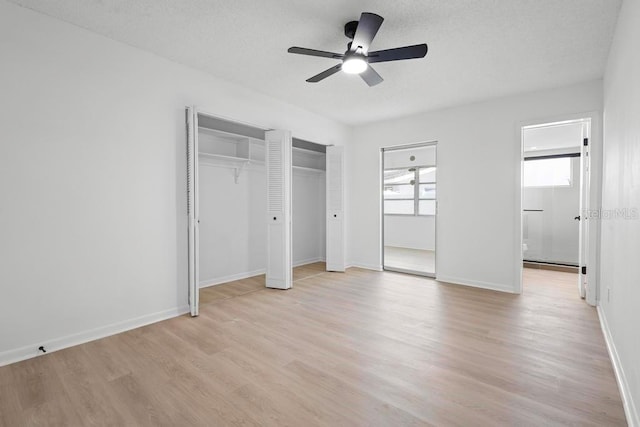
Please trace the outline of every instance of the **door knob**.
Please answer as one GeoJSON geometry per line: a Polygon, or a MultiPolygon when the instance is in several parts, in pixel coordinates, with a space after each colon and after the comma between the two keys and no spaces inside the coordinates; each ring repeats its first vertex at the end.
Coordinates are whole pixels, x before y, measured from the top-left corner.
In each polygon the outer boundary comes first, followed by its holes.
{"type": "Polygon", "coordinates": [[[580,221],[581,217],[580,216],[576,216],[575,218],[574,216],[574,220],[576,220],[580,221]]]}

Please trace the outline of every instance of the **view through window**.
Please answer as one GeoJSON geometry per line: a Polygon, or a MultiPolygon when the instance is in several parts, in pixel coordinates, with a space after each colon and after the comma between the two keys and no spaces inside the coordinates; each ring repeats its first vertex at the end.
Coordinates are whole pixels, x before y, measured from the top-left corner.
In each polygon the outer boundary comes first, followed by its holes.
{"type": "Polygon", "coordinates": [[[559,187],[572,185],[572,180],[571,157],[561,157],[559,158],[537,159],[525,160],[523,177],[524,187],[559,187]]]}
{"type": "Polygon", "coordinates": [[[417,167],[415,168],[389,169],[384,170],[384,210],[385,214],[397,215],[435,215],[436,211],[436,167],[417,167]]]}

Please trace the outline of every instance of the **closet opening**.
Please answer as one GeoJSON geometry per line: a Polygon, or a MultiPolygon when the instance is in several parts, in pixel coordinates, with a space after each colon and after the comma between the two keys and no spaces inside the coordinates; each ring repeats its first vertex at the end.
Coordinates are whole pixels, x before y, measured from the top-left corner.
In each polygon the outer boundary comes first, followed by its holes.
{"type": "Polygon", "coordinates": [[[382,148],[382,251],[383,269],[387,270],[432,277],[436,276],[436,229],[437,209],[436,186],[437,188],[436,142],[432,142],[401,146],[382,148]]]}
{"type": "MultiPolygon", "coordinates": [[[[187,112],[187,151],[188,165],[187,169],[189,278],[189,301],[192,316],[198,315],[202,296],[202,303],[209,302],[213,297],[207,293],[201,293],[201,289],[228,282],[252,277],[263,273],[266,254],[264,215],[266,208],[266,186],[264,178],[265,158],[265,129],[220,118],[189,108],[187,112]]],[[[247,291],[259,287],[259,282],[251,286],[240,287],[247,291]]]]}
{"type": "Polygon", "coordinates": [[[344,271],[343,188],[342,148],[323,145],[292,137],[288,130],[271,130],[220,118],[198,111],[192,107],[187,109],[187,172],[189,301],[192,316],[198,315],[200,304],[265,288],[290,289],[294,280],[300,280],[325,271],[344,271]]]}
{"type": "Polygon", "coordinates": [[[292,247],[293,282],[300,280],[326,271],[326,223],[325,219],[326,205],[326,146],[293,137],[292,142],[292,247]]]}

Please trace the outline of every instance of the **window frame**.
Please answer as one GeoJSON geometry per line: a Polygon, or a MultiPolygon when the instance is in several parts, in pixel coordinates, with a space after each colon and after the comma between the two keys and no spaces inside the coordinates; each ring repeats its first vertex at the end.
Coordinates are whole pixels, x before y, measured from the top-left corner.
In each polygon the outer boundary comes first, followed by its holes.
{"type": "MultiPolygon", "coordinates": [[[[437,169],[436,165],[422,165],[420,166],[416,166],[384,169],[384,172],[389,171],[405,170],[410,173],[412,168],[413,170],[414,178],[408,183],[400,183],[394,185],[413,185],[413,198],[387,199],[384,195],[384,190],[383,193],[383,207],[386,201],[414,201],[413,213],[390,213],[384,212],[384,215],[395,216],[421,216],[425,217],[434,216],[437,214],[420,214],[419,205],[421,200],[432,200],[437,202],[437,192],[435,197],[431,198],[420,197],[420,185],[425,184],[431,184],[435,186],[435,191],[437,191],[437,177],[435,181],[420,181],[420,169],[435,168],[437,174],[437,169]]],[[[384,176],[383,179],[383,190],[387,186],[384,182],[384,176]]]]}

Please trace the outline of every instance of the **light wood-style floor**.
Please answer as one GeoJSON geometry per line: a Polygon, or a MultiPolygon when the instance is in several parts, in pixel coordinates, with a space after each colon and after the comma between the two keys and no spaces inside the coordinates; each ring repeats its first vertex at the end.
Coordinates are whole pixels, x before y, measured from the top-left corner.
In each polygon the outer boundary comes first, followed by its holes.
{"type": "Polygon", "coordinates": [[[376,272],[352,268],[346,273],[323,273],[311,266],[289,291],[268,290],[255,278],[203,290],[201,314],[197,319],[184,316],[26,361],[0,368],[0,424],[4,426],[41,425],[85,426],[89,425],[252,426],[396,426],[419,425],[472,426],[538,426],[561,425],[600,426],[625,425],[623,409],[595,311],[578,298],[572,274],[527,269],[524,294],[519,296],[438,283],[430,279],[388,272],[376,272]]]}

